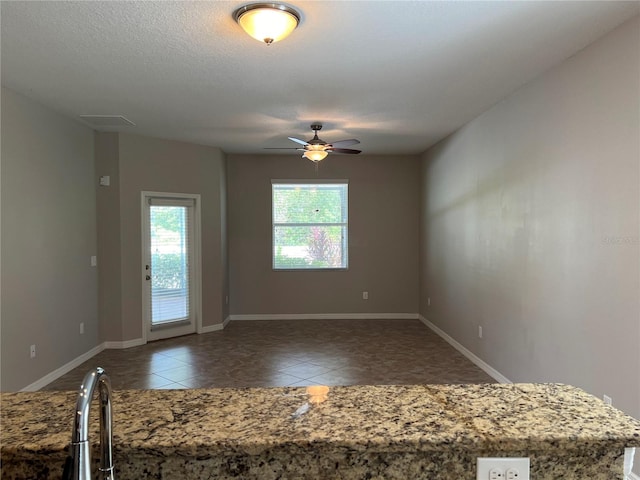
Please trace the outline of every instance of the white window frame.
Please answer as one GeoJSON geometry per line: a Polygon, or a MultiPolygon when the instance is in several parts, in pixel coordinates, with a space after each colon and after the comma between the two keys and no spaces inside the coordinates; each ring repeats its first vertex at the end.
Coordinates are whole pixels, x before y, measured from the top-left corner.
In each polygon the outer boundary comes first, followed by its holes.
{"type": "Polygon", "coordinates": [[[298,272],[307,271],[341,271],[348,270],[349,265],[348,244],[348,236],[349,227],[348,223],[349,211],[349,181],[346,179],[339,179],[323,180],[315,179],[311,180],[297,179],[272,179],[271,199],[272,215],[272,246],[271,250],[272,268],[275,271],[294,271],[298,272]],[[342,239],[342,266],[338,267],[276,267],[275,262],[276,255],[275,232],[277,226],[292,226],[290,225],[303,226],[337,226],[344,227],[344,235],[342,239]],[[275,211],[273,201],[274,185],[297,185],[301,186],[318,185],[328,185],[326,184],[345,185],[346,191],[343,206],[342,204],[344,222],[334,223],[275,223],[275,211]]]}

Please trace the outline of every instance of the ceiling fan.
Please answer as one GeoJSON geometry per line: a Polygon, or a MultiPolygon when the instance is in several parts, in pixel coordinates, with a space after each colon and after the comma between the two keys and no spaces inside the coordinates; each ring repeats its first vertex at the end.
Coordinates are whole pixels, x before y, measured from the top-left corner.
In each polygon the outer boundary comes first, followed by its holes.
{"type": "Polygon", "coordinates": [[[285,148],[270,147],[270,149],[292,149],[299,150],[304,152],[302,156],[316,163],[324,159],[330,153],[355,154],[361,153],[361,150],[342,148],[344,147],[361,143],[356,139],[349,139],[328,143],[318,137],[318,133],[322,128],[322,124],[315,123],[310,125],[311,128],[314,132],[314,137],[308,141],[301,140],[294,137],[288,137],[290,140],[303,146],[302,148],[298,147],[285,148]]]}

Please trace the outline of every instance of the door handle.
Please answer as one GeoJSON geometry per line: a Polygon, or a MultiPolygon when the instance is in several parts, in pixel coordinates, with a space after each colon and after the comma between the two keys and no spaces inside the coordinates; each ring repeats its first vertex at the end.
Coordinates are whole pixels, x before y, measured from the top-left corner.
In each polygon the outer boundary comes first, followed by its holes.
{"type": "Polygon", "coordinates": [[[147,281],[151,279],[150,275],[146,275],[145,279],[147,280],[147,281]]]}

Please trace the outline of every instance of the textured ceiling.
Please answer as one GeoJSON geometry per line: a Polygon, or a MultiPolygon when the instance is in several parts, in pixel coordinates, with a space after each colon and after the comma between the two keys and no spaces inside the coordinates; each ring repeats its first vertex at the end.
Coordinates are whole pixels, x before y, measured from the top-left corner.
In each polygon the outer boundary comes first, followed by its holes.
{"type": "Polygon", "coordinates": [[[524,84],[640,12],[639,2],[595,1],[508,2],[298,1],[293,5],[302,12],[302,22],[289,38],[268,47],[247,36],[232,19],[232,12],[243,3],[226,1],[134,2],[91,1],[71,2],[4,2],[0,3],[2,84],[81,122],[79,115],[123,115],[137,125],[116,130],[217,146],[230,153],[265,153],[264,147],[294,146],[286,137],[311,138],[310,123],[318,120],[326,125],[320,136],[329,142],[345,138],[359,138],[365,154],[419,153],[524,84]]]}

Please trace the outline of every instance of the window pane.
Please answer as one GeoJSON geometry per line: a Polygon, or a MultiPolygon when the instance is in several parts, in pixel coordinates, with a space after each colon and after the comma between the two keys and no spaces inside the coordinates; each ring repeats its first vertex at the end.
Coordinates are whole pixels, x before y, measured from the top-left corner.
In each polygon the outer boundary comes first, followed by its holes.
{"type": "Polygon", "coordinates": [[[151,260],[151,277],[152,325],[173,322],[188,318],[189,306],[189,277],[187,243],[187,208],[179,206],[150,206],[151,260]]]}
{"type": "Polygon", "coordinates": [[[348,187],[346,183],[274,183],[272,184],[273,232],[273,269],[298,269],[347,268],[348,259],[347,248],[348,223],[347,219],[348,187]]]}
{"type": "Polygon", "coordinates": [[[273,184],[273,210],[275,223],[346,223],[346,208],[343,208],[343,203],[346,207],[346,185],[330,184],[309,185],[299,184],[273,184]]]}
{"type": "Polygon", "coordinates": [[[344,248],[346,244],[346,226],[325,226],[319,225],[317,226],[274,226],[274,268],[343,268],[347,266],[344,262],[346,258],[344,248]]]}

